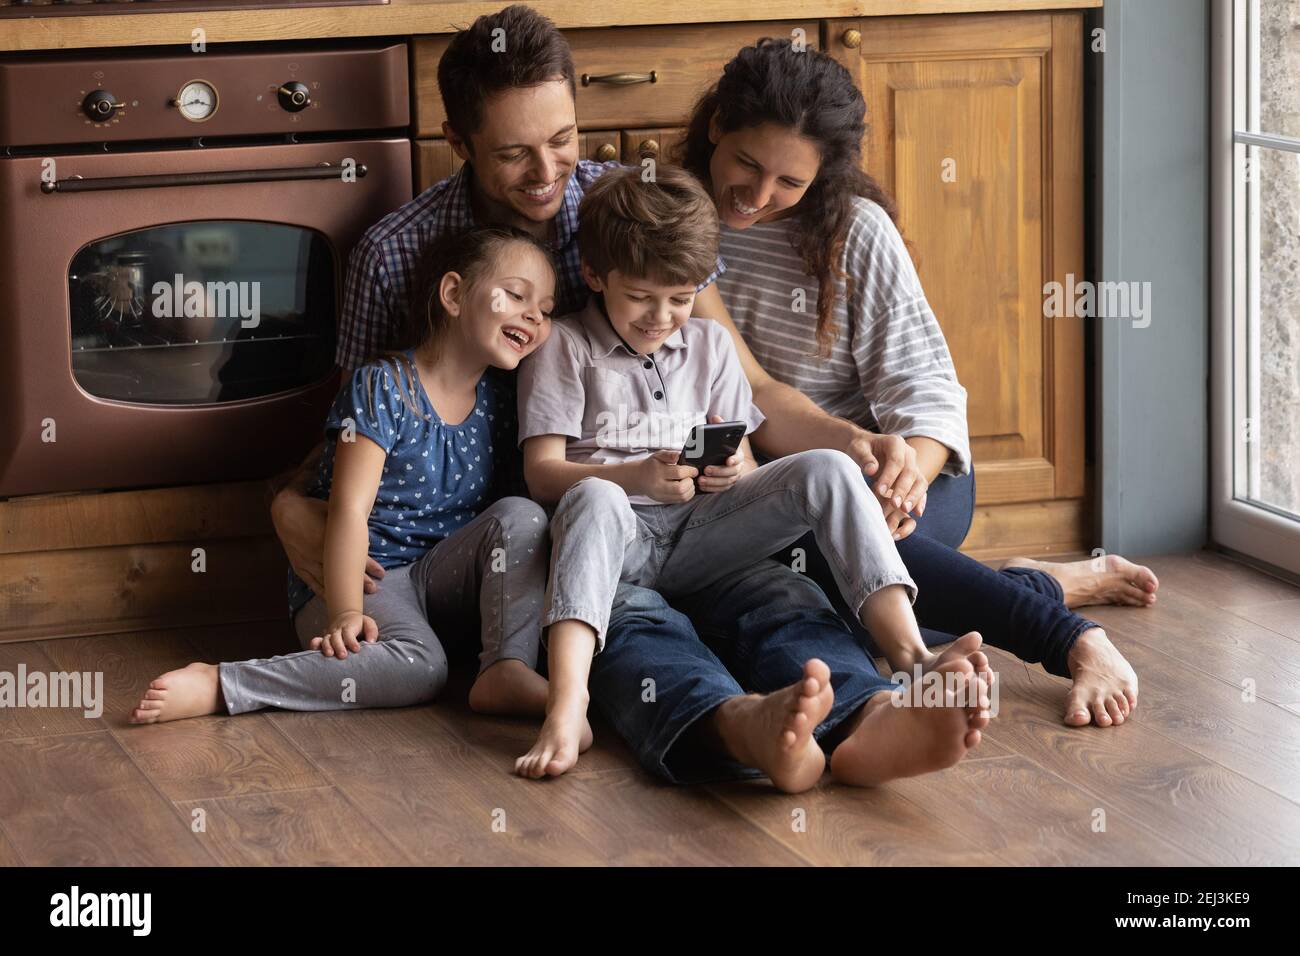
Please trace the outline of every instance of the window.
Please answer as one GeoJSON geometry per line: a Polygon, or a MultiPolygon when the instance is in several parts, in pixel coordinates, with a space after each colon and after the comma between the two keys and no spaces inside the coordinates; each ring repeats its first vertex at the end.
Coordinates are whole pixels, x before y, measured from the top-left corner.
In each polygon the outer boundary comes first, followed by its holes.
{"type": "Polygon", "coordinates": [[[1300,0],[1215,0],[1212,142],[1212,244],[1214,251],[1212,382],[1212,532],[1215,542],[1294,573],[1300,573],[1300,82],[1300,0]]]}

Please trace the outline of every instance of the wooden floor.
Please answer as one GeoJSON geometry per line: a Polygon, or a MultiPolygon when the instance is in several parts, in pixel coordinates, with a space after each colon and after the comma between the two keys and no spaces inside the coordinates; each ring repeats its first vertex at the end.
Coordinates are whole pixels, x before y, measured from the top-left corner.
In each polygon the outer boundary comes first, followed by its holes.
{"type": "Polygon", "coordinates": [[[1059,722],[1064,682],[994,651],[1003,684],[1000,711],[979,751],[951,770],[862,792],[830,783],[797,797],[778,794],[762,781],[690,789],[664,785],[642,772],[610,732],[597,724],[597,744],[573,774],[544,784],[516,779],[507,771],[535,733],[529,723],[474,717],[463,704],[465,682],[438,705],[393,711],[309,714],[273,712],[135,728],[123,717],[151,676],[194,659],[239,659],[294,649],[283,628],[199,629],[0,645],[0,671],[103,670],[107,705],[100,720],[60,710],[0,709],[0,865],[43,864],[973,864],[1294,864],[1300,861],[1300,590],[1210,554],[1150,559],[1162,583],[1159,606],[1146,610],[1096,609],[1095,615],[1139,671],[1142,698],[1135,719],[1116,729],[1068,729],[1059,722]]]}

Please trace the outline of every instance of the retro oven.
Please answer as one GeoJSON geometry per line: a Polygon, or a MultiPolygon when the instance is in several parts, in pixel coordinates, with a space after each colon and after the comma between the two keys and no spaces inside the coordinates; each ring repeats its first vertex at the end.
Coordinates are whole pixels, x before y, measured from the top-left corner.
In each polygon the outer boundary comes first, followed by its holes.
{"type": "Polygon", "coordinates": [[[346,45],[92,55],[14,55],[0,58],[0,497],[266,477],[293,464],[315,443],[338,380],[333,365],[334,338],[348,253],[365,229],[411,197],[408,64],[404,44],[372,42],[346,45]]]}

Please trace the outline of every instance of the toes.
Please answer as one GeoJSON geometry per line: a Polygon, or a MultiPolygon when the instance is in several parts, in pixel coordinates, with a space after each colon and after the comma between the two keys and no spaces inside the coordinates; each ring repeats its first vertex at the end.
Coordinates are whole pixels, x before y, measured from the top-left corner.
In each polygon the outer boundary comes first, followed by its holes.
{"type": "Polygon", "coordinates": [[[1105,699],[1105,703],[1106,711],[1115,725],[1122,724],[1125,719],[1117,699],[1113,696],[1105,699]]]}
{"type": "Polygon", "coordinates": [[[819,689],[830,685],[831,674],[828,665],[820,659],[814,658],[805,663],[804,671],[805,677],[817,680],[819,689]]]}
{"type": "Polygon", "coordinates": [[[1102,698],[1094,701],[1090,704],[1094,722],[1099,726],[1105,727],[1111,725],[1112,720],[1105,707],[1105,704],[1102,698]]]}
{"type": "Polygon", "coordinates": [[[1068,726],[1085,726],[1090,722],[1091,717],[1081,693],[1071,692],[1067,698],[1064,721],[1068,726]]]}
{"type": "Polygon", "coordinates": [[[1154,595],[1130,583],[1125,583],[1120,588],[1117,595],[1120,603],[1129,606],[1144,606],[1154,601],[1154,595]]]}
{"type": "Polygon", "coordinates": [[[978,746],[982,740],[982,735],[980,729],[969,729],[964,738],[964,743],[968,750],[978,746]]]}
{"type": "Polygon", "coordinates": [[[161,701],[166,699],[166,690],[150,688],[145,693],[143,700],[161,701]]]}

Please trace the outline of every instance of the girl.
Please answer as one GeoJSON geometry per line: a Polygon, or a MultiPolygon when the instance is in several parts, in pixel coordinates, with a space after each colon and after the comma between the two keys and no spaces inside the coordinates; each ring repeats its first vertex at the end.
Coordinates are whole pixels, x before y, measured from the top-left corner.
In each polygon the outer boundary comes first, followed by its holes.
{"type": "MultiPolygon", "coordinates": [[[[894,221],[893,203],[861,168],[866,105],[848,70],[824,52],[795,50],[789,40],[766,40],[740,51],[695,108],[682,149],[682,163],[710,189],[723,224],[720,254],[729,268],[697,301],[696,314],[720,317],[728,312],[752,354],[741,356],[800,390],[858,435],[841,448],[861,462],[854,448],[875,431],[903,436],[915,456],[915,467],[873,479],[904,562],[920,592],[914,611],[933,643],[974,628],[999,645],[1076,682],[1066,702],[1066,723],[1121,724],[1136,704],[1137,676],[1098,626],[1068,611],[1064,602],[1151,604],[1158,584],[1149,570],[1111,555],[1102,570],[1085,563],[1041,566],[1025,560],[996,573],[955,551],[969,528],[974,502],[964,388],[958,383],[947,346],[894,221]],[[792,309],[796,288],[804,292],[805,310],[792,309]]],[[[809,569],[838,605],[828,569],[810,540],[804,540],[809,569]]],[[[846,624],[865,637],[855,617],[841,606],[846,624]]]]}
{"type": "Polygon", "coordinates": [[[543,715],[548,684],[535,670],[548,557],[547,517],[540,507],[523,497],[516,449],[514,388],[496,370],[512,370],[548,337],[557,278],[547,250],[520,230],[491,228],[443,238],[427,252],[416,298],[402,325],[398,348],[353,371],[327,417],[325,449],[315,495],[328,498],[323,594],[316,594],[291,573],[290,604],[296,632],[306,651],[272,658],[214,665],[197,662],[154,679],[131,715],[131,722],[150,723],[221,712],[236,714],[272,706],[298,711],[405,706],[433,700],[446,682],[448,647],[479,631],[479,670],[469,702],[479,712],[543,715]],[[386,569],[382,591],[362,595],[367,554],[386,569]]]}

